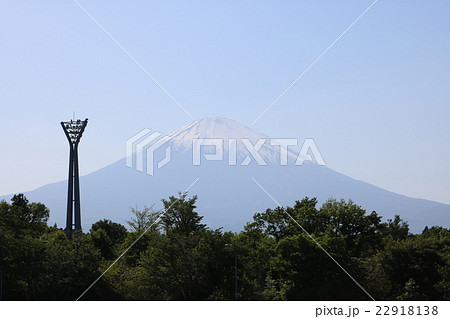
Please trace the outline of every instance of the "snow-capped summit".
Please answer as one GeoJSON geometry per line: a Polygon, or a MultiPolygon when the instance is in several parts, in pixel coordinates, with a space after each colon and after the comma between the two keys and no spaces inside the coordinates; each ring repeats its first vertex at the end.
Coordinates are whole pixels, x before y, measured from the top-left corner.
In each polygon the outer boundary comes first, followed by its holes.
{"type": "MultiPolygon", "coordinates": [[[[247,156],[251,155],[249,149],[250,148],[256,149],[266,163],[280,163],[280,146],[276,145],[271,145],[269,137],[261,133],[235,121],[230,119],[215,117],[217,118],[205,118],[197,120],[166,136],[167,141],[170,142],[174,149],[183,152],[192,150],[194,144],[194,140],[209,139],[221,139],[224,153],[231,151],[236,153],[238,161],[243,161],[247,156]]],[[[289,150],[288,153],[289,161],[295,161],[298,155],[289,150]]],[[[212,148],[204,147],[209,152],[212,148]]]]}
{"type": "Polygon", "coordinates": [[[230,119],[220,118],[203,118],[189,124],[168,135],[167,139],[171,141],[175,149],[192,149],[193,139],[220,139],[224,140],[224,148],[227,149],[229,139],[248,139],[254,143],[261,139],[270,139],[267,136],[230,119]]]}
{"type": "Polygon", "coordinates": [[[252,129],[233,120],[224,118],[203,118],[189,124],[176,131],[169,135],[172,140],[179,145],[186,144],[186,145],[191,144],[191,140],[195,138],[219,138],[223,139],[238,138],[247,138],[253,141],[257,141],[259,139],[264,138],[268,139],[269,137],[252,129]]]}

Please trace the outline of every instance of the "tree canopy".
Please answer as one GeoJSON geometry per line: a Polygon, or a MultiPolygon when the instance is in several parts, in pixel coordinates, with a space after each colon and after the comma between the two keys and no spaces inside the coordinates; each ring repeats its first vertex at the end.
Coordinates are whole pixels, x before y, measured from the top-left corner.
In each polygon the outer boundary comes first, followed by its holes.
{"type": "Polygon", "coordinates": [[[46,225],[50,212],[43,203],[30,203],[23,194],[14,195],[10,202],[0,201],[0,269],[3,279],[3,299],[8,300],[76,300],[96,279],[101,278],[83,296],[83,300],[233,300],[235,296],[235,272],[237,269],[238,298],[242,300],[367,300],[371,298],[353,281],[349,274],[376,300],[450,300],[450,230],[439,226],[429,226],[420,234],[411,234],[407,223],[399,215],[385,221],[375,212],[368,212],[351,201],[331,199],[319,206],[316,198],[303,198],[290,207],[277,207],[255,214],[239,233],[211,229],[202,223],[203,217],[197,211],[196,196],[188,197],[185,192],[161,201],[164,207],[160,212],[148,207],[131,209],[129,228],[107,219],[95,222],[89,231],[69,240],[62,229],[46,225]]]}

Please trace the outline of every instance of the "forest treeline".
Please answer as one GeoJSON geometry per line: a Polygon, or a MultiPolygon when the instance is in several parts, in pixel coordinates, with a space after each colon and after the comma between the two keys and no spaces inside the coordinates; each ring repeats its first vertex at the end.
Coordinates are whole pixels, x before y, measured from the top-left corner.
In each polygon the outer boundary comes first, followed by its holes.
{"type": "Polygon", "coordinates": [[[196,195],[189,199],[186,193],[163,201],[165,214],[147,208],[131,210],[128,228],[109,220],[101,220],[93,224],[89,232],[75,234],[70,241],[61,228],[46,225],[50,212],[43,203],[31,203],[21,194],[17,194],[10,202],[0,201],[0,266],[3,300],[76,300],[122,254],[121,258],[82,296],[81,300],[232,300],[236,297],[240,300],[369,300],[371,295],[375,300],[450,300],[450,230],[437,226],[425,228],[421,234],[411,234],[407,223],[398,216],[385,222],[376,212],[369,213],[351,201],[329,200],[319,207],[316,198],[305,198],[296,202],[292,207],[280,207],[256,214],[240,233],[212,230],[202,223],[203,217],[196,212],[196,195]],[[235,256],[237,260],[237,297],[235,293],[235,256]],[[351,279],[349,274],[359,283],[361,288],[351,279]],[[347,270],[347,275],[335,262],[347,270]]]}

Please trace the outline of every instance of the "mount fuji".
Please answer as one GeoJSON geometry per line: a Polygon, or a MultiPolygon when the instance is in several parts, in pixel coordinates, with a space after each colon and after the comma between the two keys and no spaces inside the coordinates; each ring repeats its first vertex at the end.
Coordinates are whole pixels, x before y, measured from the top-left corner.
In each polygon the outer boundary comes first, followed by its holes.
{"type": "MultiPolygon", "coordinates": [[[[198,195],[197,210],[211,228],[222,227],[226,230],[240,231],[245,223],[251,221],[253,214],[277,206],[273,201],[255,182],[259,183],[282,205],[292,206],[296,201],[306,197],[317,197],[319,204],[330,198],[352,200],[369,212],[375,211],[386,219],[398,214],[409,223],[412,232],[420,232],[426,226],[438,225],[450,228],[450,205],[400,195],[349,177],[317,164],[311,156],[300,156],[301,166],[293,164],[300,158],[292,149],[284,153],[279,145],[271,145],[267,136],[229,119],[217,118],[196,121],[158,140],[161,145],[153,154],[153,158],[160,160],[170,155],[170,160],[166,160],[166,164],[158,169],[156,162],[152,176],[145,173],[148,152],[134,152],[131,158],[120,160],[108,166],[80,178],[83,229],[87,231],[92,223],[105,218],[124,224],[131,218],[130,208],[155,205],[155,209],[162,208],[161,199],[182,192],[198,178],[187,196],[198,195]],[[137,160],[142,162],[144,173],[135,169],[137,160]],[[193,165],[196,150],[200,151],[197,159],[200,165],[193,165]],[[195,141],[200,141],[207,146],[196,147],[195,141]],[[279,164],[284,155],[288,165],[279,164]],[[127,167],[131,162],[133,167],[127,167]]],[[[67,180],[43,186],[25,194],[29,200],[42,202],[51,209],[49,224],[57,223],[60,227],[65,225],[66,194],[67,180]]],[[[0,197],[9,200],[12,195],[0,197]]]]}

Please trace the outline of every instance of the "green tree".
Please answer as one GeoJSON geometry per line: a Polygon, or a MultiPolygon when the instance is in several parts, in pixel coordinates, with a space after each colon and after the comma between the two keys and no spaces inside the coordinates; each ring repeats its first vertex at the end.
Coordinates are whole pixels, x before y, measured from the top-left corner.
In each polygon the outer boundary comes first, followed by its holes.
{"type": "Polygon", "coordinates": [[[198,215],[198,214],[195,210],[195,203],[197,199],[197,195],[189,199],[186,199],[187,193],[179,193],[179,198],[170,195],[169,200],[162,199],[164,205],[165,211],[161,216],[163,228],[166,234],[170,234],[174,233],[186,235],[192,235],[205,230],[206,229],[206,225],[200,223],[204,217],[198,215]]]}
{"type": "Polygon", "coordinates": [[[143,210],[139,210],[131,207],[131,211],[135,218],[131,218],[131,221],[127,221],[128,225],[135,231],[139,232],[149,230],[155,231],[159,229],[159,225],[158,218],[161,212],[154,211],[152,207],[146,207],[145,205],[143,210]]]}
{"type": "MultiPolygon", "coordinates": [[[[101,269],[104,268],[100,251],[96,248],[90,236],[83,234],[68,240],[62,230],[58,230],[47,234],[41,239],[45,247],[43,254],[43,261],[40,271],[40,275],[36,277],[39,288],[39,292],[34,299],[39,300],[76,300],[102,273],[101,269]]],[[[118,297],[113,291],[108,283],[102,278],[83,296],[82,300],[114,300],[118,297]]]]}
{"type": "Polygon", "coordinates": [[[100,252],[103,258],[108,259],[113,259],[115,256],[113,243],[110,237],[107,233],[103,228],[100,228],[96,230],[91,230],[90,234],[93,244],[100,252]]]}
{"type": "Polygon", "coordinates": [[[50,212],[48,208],[43,203],[29,203],[28,199],[22,194],[17,194],[11,199],[12,203],[8,204],[5,200],[0,202],[0,223],[13,230],[18,233],[24,234],[26,233],[35,236],[40,236],[47,228],[47,222],[50,212]]]}
{"type": "Polygon", "coordinates": [[[426,238],[421,235],[416,235],[402,241],[392,241],[388,243],[384,251],[381,252],[381,257],[380,264],[390,283],[390,292],[383,298],[390,299],[401,299],[414,298],[414,300],[440,300],[442,297],[435,288],[442,278],[439,270],[448,265],[445,259],[439,252],[438,245],[435,240],[426,238]]]}
{"type": "Polygon", "coordinates": [[[326,234],[332,237],[342,237],[345,242],[348,254],[353,257],[359,257],[365,254],[372,254],[382,247],[382,232],[385,226],[381,221],[381,217],[375,212],[366,215],[366,210],[355,204],[350,200],[347,202],[343,200],[337,201],[331,198],[321,206],[320,213],[327,216],[326,234]]]}
{"type": "Polygon", "coordinates": [[[91,227],[91,232],[96,231],[100,229],[103,229],[111,240],[112,244],[115,245],[122,243],[125,239],[127,235],[128,232],[126,228],[122,225],[111,221],[111,220],[104,219],[94,223],[91,227]]]}
{"type": "Polygon", "coordinates": [[[387,240],[404,240],[408,237],[409,233],[409,228],[408,223],[402,220],[399,215],[395,215],[394,219],[388,219],[387,224],[386,222],[385,227],[383,230],[383,237],[387,240]]]}

